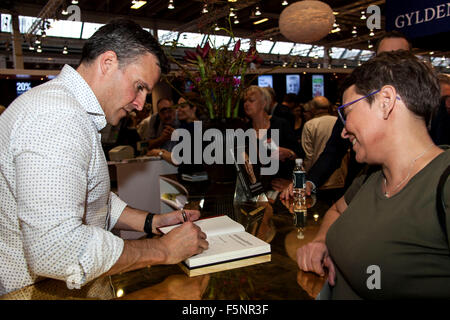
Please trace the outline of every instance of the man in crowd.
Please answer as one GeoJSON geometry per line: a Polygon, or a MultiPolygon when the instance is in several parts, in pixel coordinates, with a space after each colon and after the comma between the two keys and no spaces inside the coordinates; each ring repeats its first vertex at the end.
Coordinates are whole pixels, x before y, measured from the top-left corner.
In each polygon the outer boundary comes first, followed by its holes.
{"type": "Polygon", "coordinates": [[[289,107],[284,104],[279,104],[276,99],[276,94],[273,88],[269,87],[265,87],[268,91],[271,97],[270,111],[269,115],[270,115],[285,119],[289,124],[290,125],[292,130],[294,129],[294,117],[289,107]]]}
{"type": "Polygon", "coordinates": [[[161,73],[167,72],[167,60],[157,41],[137,24],[128,20],[115,20],[99,29],[84,45],[80,64],[76,70],[66,64],[57,78],[33,89],[17,98],[0,118],[0,230],[0,258],[2,265],[0,272],[0,295],[4,294],[37,282],[42,277],[64,280],[69,288],[77,288],[102,275],[110,275],[157,264],[175,264],[208,248],[206,236],[192,221],[199,218],[199,212],[194,210],[178,211],[156,215],[129,207],[110,190],[110,181],[99,133],[108,123],[114,126],[131,111],[142,109],[147,95],[159,80],[161,73]],[[184,222],[182,226],[159,238],[136,240],[124,240],[111,233],[112,229],[143,231],[149,234],[156,233],[159,226],[184,222]]]}
{"type": "MultiPolygon", "coordinates": [[[[317,160],[323,151],[332,132],[333,127],[336,123],[337,117],[333,115],[333,111],[331,103],[326,97],[320,96],[313,97],[312,104],[314,117],[305,123],[302,133],[301,143],[305,152],[304,167],[307,173],[317,160]]],[[[330,205],[342,196],[346,173],[346,161],[344,161],[339,168],[335,170],[325,183],[321,186],[319,195],[321,199],[330,204],[330,205]]]]}
{"type": "Polygon", "coordinates": [[[158,113],[145,120],[138,129],[139,134],[142,140],[149,140],[148,150],[157,148],[166,150],[170,152],[176,143],[177,142],[171,141],[171,136],[176,127],[177,128],[174,104],[172,100],[168,98],[161,98],[157,103],[157,107],[158,113]]]}
{"type": "Polygon", "coordinates": [[[450,144],[450,76],[446,74],[439,74],[438,78],[440,86],[441,94],[441,102],[430,122],[430,134],[435,144],[439,145],[450,144]]]}

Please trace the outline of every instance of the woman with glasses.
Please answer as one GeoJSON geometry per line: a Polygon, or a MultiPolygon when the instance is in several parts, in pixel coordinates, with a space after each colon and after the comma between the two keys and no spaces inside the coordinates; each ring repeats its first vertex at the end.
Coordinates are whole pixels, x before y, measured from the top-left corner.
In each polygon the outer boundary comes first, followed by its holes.
{"type": "MultiPolygon", "coordinates": [[[[344,124],[342,136],[350,141],[358,162],[378,166],[379,170],[358,177],[344,195],[328,210],[318,234],[312,242],[298,250],[297,257],[300,269],[324,275],[327,268],[332,299],[450,298],[450,244],[446,235],[450,222],[440,226],[436,204],[437,188],[441,175],[450,164],[450,152],[447,146],[436,146],[430,137],[426,125],[440,98],[439,85],[436,75],[432,69],[409,52],[398,51],[382,53],[354,70],[346,80],[342,106],[338,108],[339,117],[344,124]]],[[[450,205],[450,183],[446,182],[443,191],[443,200],[448,209],[450,205]]],[[[447,221],[450,221],[450,212],[447,208],[447,221]]]]}

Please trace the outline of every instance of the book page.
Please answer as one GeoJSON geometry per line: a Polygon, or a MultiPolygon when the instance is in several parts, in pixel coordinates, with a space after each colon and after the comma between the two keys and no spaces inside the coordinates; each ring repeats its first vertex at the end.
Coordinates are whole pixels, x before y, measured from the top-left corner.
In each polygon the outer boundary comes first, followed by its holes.
{"type": "MultiPolygon", "coordinates": [[[[203,219],[193,222],[198,226],[199,226],[202,231],[206,233],[207,237],[207,241],[209,242],[211,237],[218,235],[230,233],[240,232],[245,230],[243,226],[229,217],[225,215],[221,216],[203,219]]],[[[160,231],[165,234],[174,228],[180,226],[181,224],[171,226],[163,227],[159,228],[160,231]]]]}
{"type": "Polygon", "coordinates": [[[187,259],[186,264],[190,267],[192,267],[240,258],[243,258],[265,253],[270,253],[270,245],[256,237],[244,231],[239,233],[223,234],[213,236],[207,239],[209,243],[209,248],[202,253],[187,259]]]}

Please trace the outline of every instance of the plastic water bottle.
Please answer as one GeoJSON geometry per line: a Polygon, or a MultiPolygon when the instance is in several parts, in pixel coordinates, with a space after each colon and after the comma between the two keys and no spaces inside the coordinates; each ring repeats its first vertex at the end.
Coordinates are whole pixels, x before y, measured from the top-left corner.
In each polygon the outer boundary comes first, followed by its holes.
{"type": "Polygon", "coordinates": [[[304,239],[304,230],[306,226],[307,211],[306,200],[306,173],[303,167],[303,159],[297,158],[295,161],[295,166],[293,172],[293,202],[294,224],[297,228],[298,233],[297,236],[298,239],[304,239]]]}

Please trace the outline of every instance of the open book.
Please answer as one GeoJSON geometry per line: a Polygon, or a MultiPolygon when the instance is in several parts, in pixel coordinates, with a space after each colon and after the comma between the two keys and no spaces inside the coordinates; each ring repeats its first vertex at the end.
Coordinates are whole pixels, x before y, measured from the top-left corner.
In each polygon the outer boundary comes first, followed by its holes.
{"type": "MultiPolygon", "coordinates": [[[[202,219],[195,222],[207,236],[207,240],[209,244],[209,248],[200,254],[192,256],[181,263],[181,267],[189,276],[193,276],[221,271],[267,262],[271,260],[271,248],[269,244],[245,231],[244,227],[227,216],[224,215],[215,217],[202,219]]],[[[159,228],[160,231],[165,234],[180,224],[171,226],[159,228]]]]}

